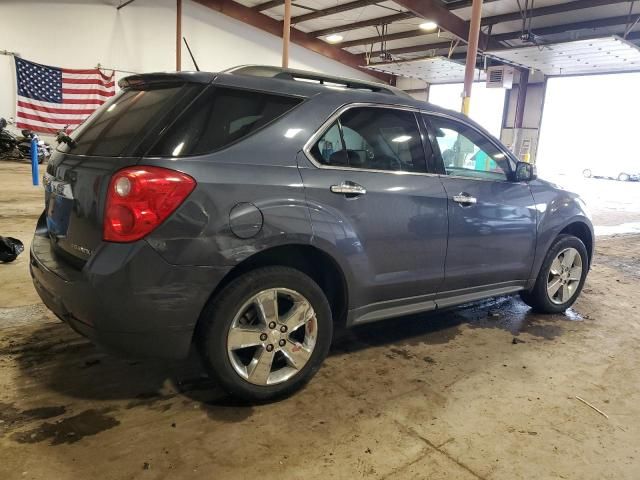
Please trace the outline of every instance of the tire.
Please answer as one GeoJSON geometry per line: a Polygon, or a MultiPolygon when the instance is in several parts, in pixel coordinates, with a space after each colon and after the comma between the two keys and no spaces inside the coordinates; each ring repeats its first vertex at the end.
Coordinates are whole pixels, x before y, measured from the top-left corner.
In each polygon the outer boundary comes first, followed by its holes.
{"type": "Polygon", "coordinates": [[[626,182],[630,180],[630,176],[628,174],[624,173],[620,173],[617,178],[619,181],[626,182]]]}
{"type": "Polygon", "coordinates": [[[533,289],[520,294],[523,301],[532,307],[534,311],[542,313],[558,313],[563,312],[572,305],[579,296],[584,284],[589,268],[589,260],[587,250],[583,242],[575,236],[562,234],[558,236],[547,253],[544,260],[533,289]],[[559,256],[567,252],[566,257],[569,262],[571,251],[575,251],[575,256],[580,258],[573,262],[574,267],[579,260],[581,269],[579,275],[573,268],[561,274],[556,274],[558,265],[554,263],[559,256]],[[558,278],[560,282],[560,286],[555,294],[549,295],[547,287],[550,286],[556,287],[558,278]],[[566,290],[570,295],[566,301],[563,295],[566,290]],[[563,280],[567,284],[562,284],[563,280]]]}
{"type": "Polygon", "coordinates": [[[333,323],[330,306],[323,291],[310,277],[300,271],[286,267],[265,267],[248,272],[235,279],[210,300],[204,309],[199,322],[196,339],[204,366],[211,377],[232,395],[250,402],[263,402],[287,396],[304,386],[319,369],[329,350],[333,332],[333,323]],[[287,318],[295,309],[307,322],[295,329],[293,318],[288,324],[291,331],[283,332],[287,318]],[[275,316],[267,315],[274,295],[280,312],[275,322],[275,316]],[[269,373],[265,374],[266,368],[256,368],[266,365],[265,359],[271,359],[269,373]],[[267,314],[261,316],[258,309],[259,303],[267,314]],[[248,343],[254,344],[245,348],[248,343]]]}
{"type": "Polygon", "coordinates": [[[582,171],[584,178],[591,178],[592,176],[592,171],[590,169],[586,169],[582,171]]]}

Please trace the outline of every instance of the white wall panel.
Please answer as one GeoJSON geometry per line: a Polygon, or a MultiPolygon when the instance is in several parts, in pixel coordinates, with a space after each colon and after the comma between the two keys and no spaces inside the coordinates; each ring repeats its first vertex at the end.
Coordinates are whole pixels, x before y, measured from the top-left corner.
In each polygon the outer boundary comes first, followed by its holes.
{"type": "MultiPolygon", "coordinates": [[[[175,70],[175,0],[137,0],[119,11],[115,9],[116,1],[82,0],[48,1],[43,0],[0,0],[0,50],[18,51],[23,58],[48,65],[71,68],[91,68],[99,62],[105,66],[138,72],[175,70]]],[[[188,40],[202,70],[217,71],[241,64],[258,64],[281,65],[281,39],[188,0],[183,4],[183,34],[188,40]]],[[[336,75],[372,80],[366,73],[353,69],[296,45],[292,45],[290,51],[290,66],[336,75]]],[[[13,57],[0,55],[0,116],[9,117],[15,115],[15,78],[13,57]]],[[[194,69],[187,52],[183,47],[182,62],[184,70],[194,69]]],[[[116,74],[118,79],[126,74],[116,74]]]]}

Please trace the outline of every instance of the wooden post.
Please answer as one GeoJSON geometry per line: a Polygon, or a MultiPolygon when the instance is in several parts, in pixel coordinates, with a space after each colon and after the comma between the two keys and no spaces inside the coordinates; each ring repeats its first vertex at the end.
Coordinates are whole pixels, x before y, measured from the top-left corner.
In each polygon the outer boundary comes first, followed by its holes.
{"type": "Polygon", "coordinates": [[[472,7],[472,15],[470,25],[468,43],[466,62],[465,73],[464,88],[462,96],[462,113],[469,115],[471,95],[475,71],[481,22],[483,0],[473,0],[472,7]]]}
{"type": "Polygon", "coordinates": [[[177,0],[176,21],[176,71],[181,71],[181,60],[182,38],[182,0],[177,0]]]}
{"type": "Polygon", "coordinates": [[[283,42],[282,65],[283,68],[288,68],[289,58],[290,31],[291,25],[291,0],[285,0],[284,5],[283,34],[283,42]]]}

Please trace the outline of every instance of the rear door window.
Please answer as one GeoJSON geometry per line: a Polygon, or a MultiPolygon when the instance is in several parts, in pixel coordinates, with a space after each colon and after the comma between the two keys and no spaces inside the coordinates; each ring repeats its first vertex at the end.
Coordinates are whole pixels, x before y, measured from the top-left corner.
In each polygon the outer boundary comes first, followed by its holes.
{"type": "Polygon", "coordinates": [[[102,106],[79,127],[71,136],[75,142],[73,148],[61,143],[59,150],[79,155],[116,156],[125,156],[138,154],[144,139],[158,132],[166,123],[170,113],[176,114],[193,98],[203,89],[202,85],[179,83],[152,85],[125,89],[102,106]]]}
{"type": "Polygon", "coordinates": [[[331,126],[312,148],[310,152],[317,161],[324,164],[371,170],[416,172],[422,173],[426,172],[425,155],[419,129],[413,112],[398,109],[381,107],[356,107],[348,110],[342,114],[336,123],[331,126]]]}
{"type": "Polygon", "coordinates": [[[300,98],[235,89],[215,87],[210,87],[180,116],[148,153],[151,156],[183,156],[209,153],[227,146],[255,132],[280,117],[301,102],[300,98]]]}

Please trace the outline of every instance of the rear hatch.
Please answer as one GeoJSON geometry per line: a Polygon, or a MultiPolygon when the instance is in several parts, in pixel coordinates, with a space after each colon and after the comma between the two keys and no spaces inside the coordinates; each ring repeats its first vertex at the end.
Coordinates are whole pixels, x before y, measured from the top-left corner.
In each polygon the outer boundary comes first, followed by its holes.
{"type": "Polygon", "coordinates": [[[71,135],[72,142],[62,143],[50,158],[45,175],[45,208],[48,233],[55,251],[79,268],[84,264],[102,240],[102,225],[105,199],[110,179],[114,172],[124,167],[137,164],[142,156],[158,139],[161,132],[198,96],[214,76],[202,74],[152,74],[130,77],[119,83],[123,90],[102,106],[71,135]]]}

